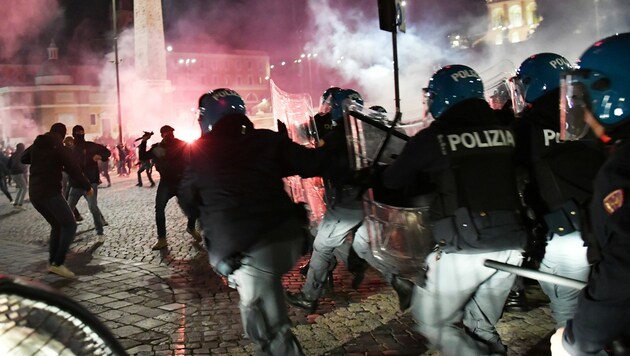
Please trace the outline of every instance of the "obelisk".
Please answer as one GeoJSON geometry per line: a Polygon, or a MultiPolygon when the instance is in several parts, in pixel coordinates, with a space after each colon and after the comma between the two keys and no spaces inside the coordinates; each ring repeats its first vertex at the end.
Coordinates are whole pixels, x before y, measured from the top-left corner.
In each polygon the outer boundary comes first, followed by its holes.
{"type": "Polygon", "coordinates": [[[171,83],[167,78],[166,59],[166,51],[163,21],[162,0],[134,0],[134,22],[135,70],[140,83],[136,83],[139,91],[145,93],[143,103],[137,103],[142,107],[141,111],[135,110],[134,116],[139,119],[146,118],[148,114],[153,114],[153,124],[168,122],[171,116],[172,106],[171,94],[172,90],[171,83]],[[152,109],[156,112],[146,112],[152,109]]]}

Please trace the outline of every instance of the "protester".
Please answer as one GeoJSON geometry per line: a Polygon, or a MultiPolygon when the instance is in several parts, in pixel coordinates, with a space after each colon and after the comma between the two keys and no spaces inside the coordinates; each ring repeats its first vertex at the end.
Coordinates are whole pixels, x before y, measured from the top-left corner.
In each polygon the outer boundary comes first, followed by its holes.
{"type": "Polygon", "coordinates": [[[65,170],[78,186],[85,190],[87,196],[91,196],[93,193],[91,184],[83,174],[71,151],[63,145],[62,141],[66,133],[66,126],[60,122],[51,126],[50,132],[37,136],[33,144],[23,152],[21,162],[30,166],[29,192],[31,204],[46,220],[51,226],[49,249],[48,271],[66,278],[74,278],[75,274],[65,266],[66,255],[76,233],[77,225],[71,209],[61,193],[62,170],[65,170]]]}

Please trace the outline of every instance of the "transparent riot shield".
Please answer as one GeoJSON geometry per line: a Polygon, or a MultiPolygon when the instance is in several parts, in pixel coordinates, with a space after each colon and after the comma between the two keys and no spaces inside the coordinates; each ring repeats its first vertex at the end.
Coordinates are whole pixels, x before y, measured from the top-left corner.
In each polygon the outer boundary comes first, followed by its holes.
{"type": "Polygon", "coordinates": [[[418,285],[423,285],[426,271],[425,262],[427,255],[433,251],[435,244],[432,235],[430,222],[428,218],[429,205],[408,208],[392,206],[375,201],[373,197],[373,191],[369,190],[364,197],[365,222],[369,234],[371,250],[374,257],[387,265],[394,267],[398,275],[411,280],[418,285]]]}
{"type": "Polygon", "coordinates": [[[344,115],[350,165],[353,170],[368,168],[373,166],[379,152],[384,145],[383,151],[379,157],[377,164],[391,164],[402,150],[409,138],[428,125],[425,120],[416,120],[397,124],[387,141],[388,132],[394,120],[395,114],[377,112],[364,107],[356,102],[346,102],[345,106],[344,115]]]}
{"type": "MultiPolygon", "coordinates": [[[[310,96],[306,94],[291,94],[283,91],[272,82],[272,86],[273,110],[274,118],[284,123],[287,129],[288,136],[295,142],[308,147],[316,147],[319,140],[313,119],[313,110],[310,96]]],[[[325,212],[326,208],[324,201],[324,185],[323,181],[320,177],[306,178],[302,178],[298,176],[293,176],[285,178],[285,186],[288,193],[294,202],[303,202],[307,204],[309,211],[309,218],[313,229],[320,222],[325,212]]]]}
{"type": "Polygon", "coordinates": [[[502,109],[510,99],[510,93],[508,85],[508,81],[514,74],[515,66],[510,60],[504,59],[479,72],[484,84],[484,95],[489,104],[493,109],[498,110],[502,109]]]}
{"type": "MultiPolygon", "coordinates": [[[[373,256],[396,271],[398,275],[411,280],[422,286],[425,276],[425,259],[435,246],[432,236],[428,215],[430,199],[415,199],[415,205],[407,207],[389,205],[376,200],[374,190],[369,188],[363,196],[365,218],[364,222],[367,226],[373,256]]],[[[354,103],[348,103],[345,119],[349,155],[352,168],[357,170],[379,165],[391,164],[401,152],[410,137],[428,124],[422,120],[397,125],[387,138],[395,116],[372,111],[354,103]]]]}

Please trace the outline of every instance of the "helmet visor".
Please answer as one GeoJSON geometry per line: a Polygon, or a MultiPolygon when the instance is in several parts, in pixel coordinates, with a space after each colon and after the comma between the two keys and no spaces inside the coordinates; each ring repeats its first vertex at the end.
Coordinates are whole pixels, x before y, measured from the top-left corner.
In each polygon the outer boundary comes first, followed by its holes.
{"type": "Polygon", "coordinates": [[[588,133],[589,127],[584,118],[585,111],[589,110],[588,105],[588,101],[586,88],[580,80],[584,77],[577,71],[572,71],[562,75],[560,81],[560,139],[568,141],[579,140],[588,133]]]}
{"type": "Polygon", "coordinates": [[[523,113],[526,107],[525,96],[525,87],[521,79],[517,77],[510,77],[507,82],[510,94],[510,98],[512,102],[512,109],[516,117],[520,117],[523,113]]]}
{"type": "Polygon", "coordinates": [[[324,97],[318,111],[319,114],[323,115],[327,114],[331,111],[332,107],[333,96],[332,93],[325,97],[324,97]]]}
{"type": "Polygon", "coordinates": [[[503,77],[494,84],[488,87],[485,91],[485,96],[487,101],[491,107],[495,110],[499,110],[503,108],[510,99],[510,91],[507,83],[508,79],[503,77]]]}

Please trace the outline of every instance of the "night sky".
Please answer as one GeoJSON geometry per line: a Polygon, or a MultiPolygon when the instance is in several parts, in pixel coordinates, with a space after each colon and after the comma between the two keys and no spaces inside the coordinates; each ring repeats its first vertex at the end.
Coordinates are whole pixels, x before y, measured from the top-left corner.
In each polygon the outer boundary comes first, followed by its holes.
{"type": "MultiPolygon", "coordinates": [[[[251,49],[267,51],[272,58],[300,52],[305,43],[311,39],[313,16],[324,16],[308,9],[308,0],[162,0],[167,40],[187,41],[193,44],[200,38],[211,36],[216,43],[229,48],[251,49]]],[[[2,59],[18,54],[22,61],[34,46],[37,52],[50,41],[50,37],[55,36],[62,51],[78,51],[78,47],[86,47],[90,50],[106,50],[111,26],[111,0],[1,0],[14,14],[14,26],[32,26],[24,36],[18,48],[8,53],[0,53],[2,59]],[[21,17],[26,6],[35,11],[40,10],[42,14],[30,14],[36,21],[21,17]]],[[[451,24],[468,27],[467,19],[485,16],[485,0],[452,0],[448,1],[410,0],[415,4],[408,7],[407,21],[409,25],[430,20],[442,25],[451,24]]],[[[344,0],[330,5],[334,10],[352,17],[347,20],[349,24],[356,19],[353,14],[360,13],[364,21],[372,21],[374,28],[378,30],[377,0],[344,0]]]]}
{"type": "MultiPolygon", "coordinates": [[[[327,77],[310,84],[305,65],[294,65],[273,69],[272,78],[279,78],[283,69],[287,85],[295,83],[294,91],[312,87],[315,92],[334,84],[355,86],[369,99],[391,110],[393,92],[391,34],[379,29],[377,0],[163,0],[166,42],[176,47],[185,45],[201,52],[221,52],[236,49],[262,50],[268,53],[272,64],[291,63],[303,53],[318,53],[315,64],[327,77]]],[[[472,50],[458,50],[449,47],[448,34],[457,33],[475,39],[483,38],[488,27],[486,0],[407,0],[407,33],[397,35],[403,105],[409,105],[414,112],[420,111],[417,95],[435,69],[447,64],[462,63],[477,69],[481,75],[495,71],[497,63],[505,62],[514,67],[532,54],[542,52],[556,52],[573,61],[596,39],[595,4],[600,15],[599,33],[603,36],[630,31],[630,0],[537,0],[539,14],[544,19],[530,40],[511,46],[480,45],[472,50]]],[[[104,67],[108,65],[105,54],[111,51],[111,0],[0,0],[0,8],[5,9],[4,21],[0,21],[0,63],[40,63],[45,59],[48,42],[55,37],[62,58],[73,63],[101,63],[104,67]]]]}

